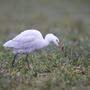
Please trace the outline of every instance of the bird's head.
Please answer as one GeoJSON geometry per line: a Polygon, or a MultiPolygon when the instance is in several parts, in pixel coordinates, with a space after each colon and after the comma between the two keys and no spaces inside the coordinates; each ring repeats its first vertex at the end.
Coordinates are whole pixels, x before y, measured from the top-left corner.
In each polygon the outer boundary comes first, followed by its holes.
{"type": "Polygon", "coordinates": [[[53,34],[48,34],[45,36],[45,41],[46,39],[49,43],[53,43],[58,46],[59,46],[60,41],[58,37],[57,37],[53,34]]]}
{"type": "Polygon", "coordinates": [[[47,34],[45,37],[45,41],[46,39],[49,43],[53,43],[57,46],[63,51],[64,46],[62,41],[56,36],[53,34],[47,34]]]}

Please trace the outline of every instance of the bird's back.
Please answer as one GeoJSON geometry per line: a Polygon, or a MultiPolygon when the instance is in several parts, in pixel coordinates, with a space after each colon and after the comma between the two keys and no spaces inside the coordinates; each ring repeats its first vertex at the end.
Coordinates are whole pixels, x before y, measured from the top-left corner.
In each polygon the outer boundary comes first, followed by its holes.
{"type": "Polygon", "coordinates": [[[33,30],[26,30],[22,32],[14,38],[12,39],[14,40],[18,40],[22,38],[29,37],[42,38],[43,38],[42,33],[41,35],[40,31],[36,30],[31,29],[33,30]]]}
{"type": "MultiPolygon", "coordinates": [[[[36,48],[34,46],[38,43],[35,43],[39,41],[38,40],[42,40],[43,38],[42,34],[37,30],[28,30],[21,32],[21,33],[11,40],[7,41],[4,45],[4,47],[7,47],[19,50],[23,50],[28,49],[26,50],[31,49],[31,50],[34,49],[36,48]]],[[[39,42],[39,43],[40,43],[41,42],[39,42]]]]}

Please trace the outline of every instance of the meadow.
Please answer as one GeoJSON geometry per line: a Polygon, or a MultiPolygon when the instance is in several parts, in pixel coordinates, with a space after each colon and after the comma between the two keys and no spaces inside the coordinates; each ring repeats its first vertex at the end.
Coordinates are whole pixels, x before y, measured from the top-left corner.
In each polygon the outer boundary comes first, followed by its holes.
{"type": "Polygon", "coordinates": [[[90,90],[90,1],[88,0],[12,0],[4,1],[6,0],[0,1],[0,90],[52,90],[90,90]],[[13,55],[11,51],[12,50],[4,50],[6,49],[2,46],[7,40],[11,39],[21,32],[27,29],[31,29],[31,28],[40,30],[44,36],[48,33],[53,33],[63,41],[64,45],[64,51],[63,53],[60,49],[53,45],[51,45],[33,53],[29,53],[29,61],[33,68],[29,69],[28,69],[27,65],[24,61],[25,55],[19,55],[16,66],[13,68],[11,65],[13,59],[13,55]]]}

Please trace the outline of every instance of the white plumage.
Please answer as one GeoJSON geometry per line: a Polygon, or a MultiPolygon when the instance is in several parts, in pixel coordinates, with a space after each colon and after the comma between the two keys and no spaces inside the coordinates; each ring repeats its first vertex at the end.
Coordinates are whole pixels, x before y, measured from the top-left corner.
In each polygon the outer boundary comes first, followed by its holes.
{"type": "Polygon", "coordinates": [[[45,37],[45,40],[43,37],[41,33],[39,32],[41,31],[35,30],[27,30],[22,32],[21,33],[11,40],[7,41],[3,46],[8,48],[12,48],[14,53],[30,53],[30,52],[35,50],[38,49],[42,48],[46,46],[51,42],[55,43],[57,46],[59,42],[59,40],[55,35],[51,34],[47,34],[45,37]]]}
{"type": "MultiPolygon", "coordinates": [[[[27,30],[22,32],[14,38],[13,39],[6,42],[3,46],[7,48],[11,48],[12,49],[14,54],[15,54],[14,59],[12,63],[12,66],[14,66],[15,59],[18,53],[24,53],[28,55],[28,53],[29,53],[38,49],[42,48],[46,46],[52,42],[58,46],[59,40],[54,34],[47,34],[44,39],[42,35],[40,32],[41,31],[35,30],[31,29],[33,30],[27,30]]],[[[27,55],[26,58],[26,60],[28,63],[27,59],[27,55]]],[[[29,67],[29,64],[28,65],[29,67]]]]}

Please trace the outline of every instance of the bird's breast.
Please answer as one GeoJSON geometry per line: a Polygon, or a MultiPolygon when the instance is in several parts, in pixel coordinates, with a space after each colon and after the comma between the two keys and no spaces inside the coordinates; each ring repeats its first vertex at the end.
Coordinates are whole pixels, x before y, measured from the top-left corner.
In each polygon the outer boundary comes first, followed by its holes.
{"type": "Polygon", "coordinates": [[[40,49],[48,45],[45,41],[46,40],[38,40],[38,41],[35,45],[36,50],[37,49],[40,49]]]}

